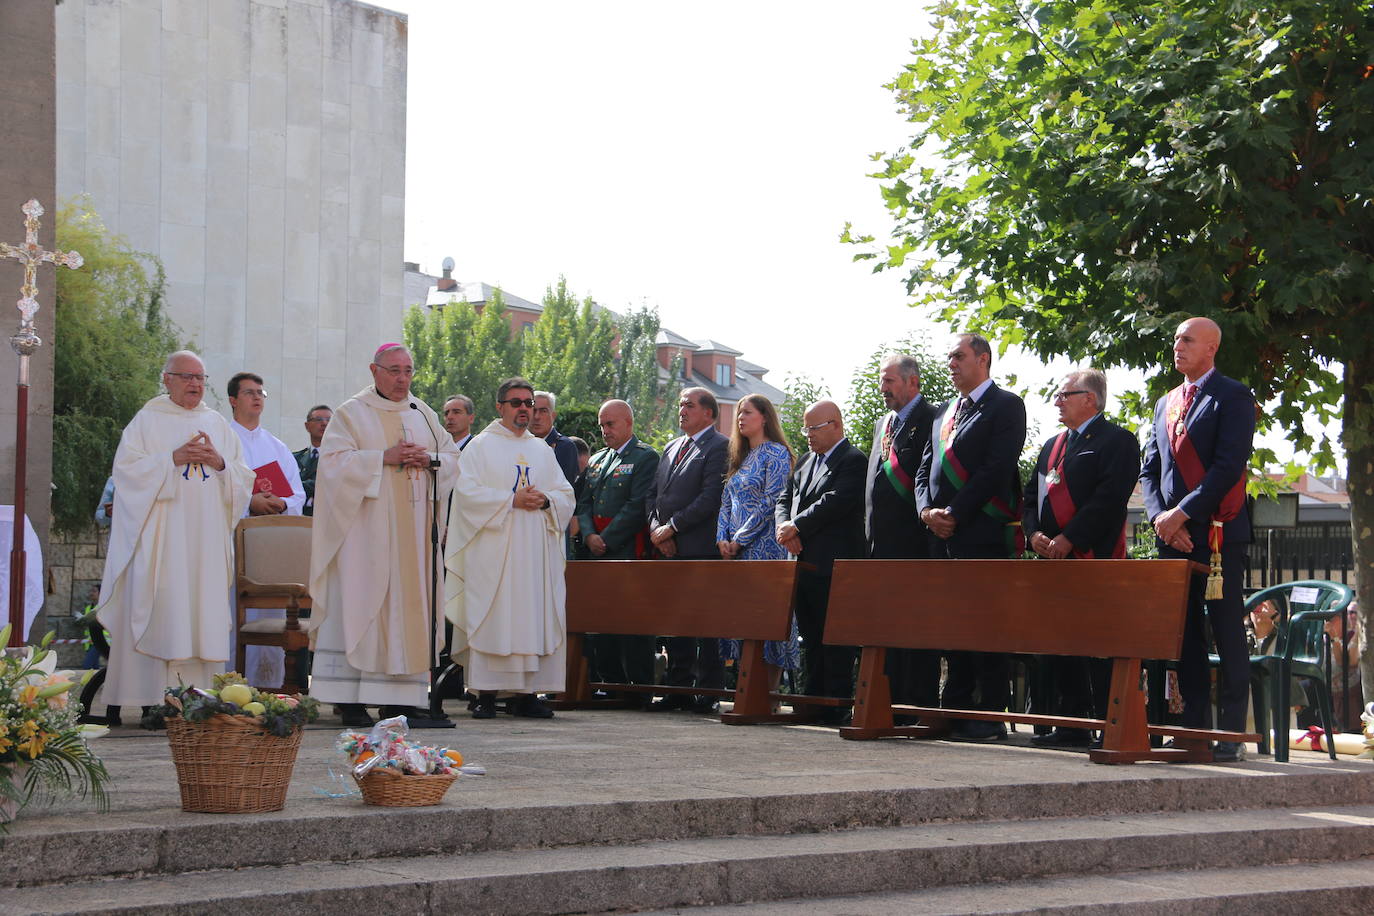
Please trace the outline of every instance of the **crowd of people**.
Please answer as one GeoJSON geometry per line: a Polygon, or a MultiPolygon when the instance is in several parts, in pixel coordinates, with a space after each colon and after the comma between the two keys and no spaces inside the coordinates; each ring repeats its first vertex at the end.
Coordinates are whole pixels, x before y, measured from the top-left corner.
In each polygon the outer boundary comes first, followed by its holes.
{"type": "MultiPolygon", "coordinates": [[[[677,407],[681,434],[659,452],[637,438],[631,404],[609,400],[598,411],[602,449],[557,431],[557,395],[516,376],[491,393],[498,418],[474,434],[475,400],[455,393],[438,414],[411,393],[414,361],[400,343],[380,346],[368,367],[372,381],[342,405],[312,407],[304,419],[311,445],[294,454],[259,426],[267,392],[259,375],[243,371],[228,381],[231,421],[206,407],[204,363],[188,350],[171,354],[162,373],[166,394],[149,401],[125,430],[101,510],[113,530],[98,616],[111,633],[108,702],[151,706],[177,678],[203,684],[231,658],[232,531],[247,515],[312,514],[313,695],[338,706],[347,725],[367,725],[376,706],[383,715],[425,709],[438,647],[462,667],[474,718],[493,719],[500,697],[513,715],[547,719],[554,713],[539,695],[563,689],[565,666],[564,570],[566,562],[800,559],[793,634],[764,648],[772,680],[799,670],[802,694],[852,697],[857,649],[823,640],[835,559],[1015,558],[1027,550],[1046,561],[1124,557],[1127,501],[1139,480],[1161,557],[1188,558],[1195,566],[1179,673],[1184,726],[1210,726],[1208,622],[1220,657],[1220,727],[1238,732],[1244,726],[1248,669],[1241,593],[1245,544],[1251,539],[1243,486],[1257,414],[1252,393],[1214,368],[1221,330],[1207,318],[1190,318],[1173,335],[1179,385],[1158,401],[1142,454],[1135,436],[1106,419],[1107,377],[1093,368],[1068,372],[1054,397],[1063,429],[1042,444],[1031,479],[1021,481],[1017,463],[1026,445],[1026,404],[992,380],[992,347],[979,334],[956,334],[945,357],[957,398],[939,405],[923,398],[919,362],[910,354],[890,353],[875,380],[888,410],[872,430],[868,454],[851,442],[839,405],[822,399],[804,409],[805,455],[792,453],[773,403],[757,393],[739,399],[727,432],[716,397],[703,386],[683,390],[677,407]]],[[[894,703],[998,711],[1009,707],[1010,661],[1005,654],[906,650],[888,654],[894,703]]],[[[667,637],[665,684],[680,689],[655,702],[647,692],[634,694],[647,709],[710,711],[739,645],[733,641],[667,637]]],[[[594,680],[653,685],[658,641],[653,635],[594,635],[586,641],[594,680]]],[[[1101,660],[1067,658],[1055,661],[1053,712],[1102,717],[1106,671],[1101,660]]],[[[998,722],[960,720],[953,737],[978,742],[1006,737],[998,722]]],[[[280,650],[263,650],[248,672],[257,683],[279,676],[280,650]]],[[[1086,746],[1088,732],[1061,728],[1034,739],[1045,746],[1086,746]]],[[[821,722],[843,723],[844,706],[826,706],[821,722]]],[[[1217,759],[1239,759],[1242,747],[1221,742],[1217,759]]]]}

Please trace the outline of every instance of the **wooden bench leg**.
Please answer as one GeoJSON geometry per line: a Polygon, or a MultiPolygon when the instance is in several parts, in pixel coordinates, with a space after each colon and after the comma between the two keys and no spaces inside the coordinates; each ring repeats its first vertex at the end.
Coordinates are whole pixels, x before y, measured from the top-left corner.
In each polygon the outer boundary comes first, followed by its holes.
{"type": "Polygon", "coordinates": [[[768,672],[763,653],[764,649],[762,640],[742,640],[733,710],[720,716],[724,724],[740,725],[771,721],[779,718],[773,714],[770,684],[768,682],[768,672]]]}
{"type": "Polygon", "coordinates": [[[1089,751],[1089,759],[1095,763],[1118,764],[1149,760],[1180,762],[1211,762],[1212,754],[1206,743],[1177,738],[1174,748],[1155,749],[1150,746],[1140,659],[1114,658],[1108,706],[1103,733],[1103,748],[1089,751]]]}
{"type": "Polygon", "coordinates": [[[890,682],[885,672],[886,649],[879,647],[863,647],[856,686],[851,726],[839,728],[840,737],[849,740],[868,740],[888,736],[935,737],[935,730],[924,726],[895,726],[892,706],[890,682]]]}
{"type": "Polygon", "coordinates": [[[584,653],[584,634],[569,632],[567,635],[565,685],[565,691],[554,698],[553,706],[557,709],[569,709],[578,708],[590,702],[592,698],[589,676],[589,665],[584,653]]]}

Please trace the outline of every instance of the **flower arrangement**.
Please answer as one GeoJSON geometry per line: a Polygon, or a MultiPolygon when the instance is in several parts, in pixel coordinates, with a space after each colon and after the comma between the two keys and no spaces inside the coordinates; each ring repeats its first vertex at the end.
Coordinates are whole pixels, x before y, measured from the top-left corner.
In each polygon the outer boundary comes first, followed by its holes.
{"type": "Polygon", "coordinates": [[[251,718],[264,727],[266,733],[285,738],[319,716],[319,702],[312,697],[277,694],[256,690],[237,671],[214,676],[212,689],[181,684],[167,689],[163,706],[155,707],[145,716],[142,724],[147,728],[163,728],[168,717],[180,717],[188,722],[202,723],[217,715],[243,716],[251,718]]]}
{"type": "MultiPolygon", "coordinates": [[[[86,740],[103,735],[107,729],[77,724],[81,705],[70,700],[69,692],[85,683],[74,679],[72,671],[56,671],[56,657],[48,648],[56,633],[50,631],[37,647],[28,645],[21,651],[7,655],[0,648],[0,803],[14,812],[43,795],[50,801],[61,795],[92,796],[102,811],[109,807],[105,789],[111,778],[102,762],[91,750],[86,740]]],[[[12,628],[8,624],[0,630],[0,647],[7,646],[12,628]]]]}

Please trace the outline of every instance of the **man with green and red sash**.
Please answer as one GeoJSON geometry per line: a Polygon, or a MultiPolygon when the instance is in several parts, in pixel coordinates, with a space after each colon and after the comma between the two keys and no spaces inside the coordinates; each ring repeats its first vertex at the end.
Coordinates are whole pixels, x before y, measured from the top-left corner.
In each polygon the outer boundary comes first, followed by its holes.
{"type": "MultiPolygon", "coordinates": [[[[1245,479],[1256,422],[1254,395],[1242,384],[1215,371],[1215,357],[1222,336],[1219,326],[1208,318],[1191,318],[1180,324],[1174,338],[1174,363],[1185,381],[1157,402],[1140,478],[1147,516],[1154,528],[1161,558],[1191,558],[1201,571],[1193,577],[1179,665],[1180,690],[1184,703],[1183,726],[1206,729],[1211,723],[1209,658],[1204,616],[1210,623],[1220,662],[1218,689],[1220,729],[1242,732],[1245,724],[1249,666],[1243,623],[1243,592],[1246,548],[1251,539],[1251,524],[1245,502],[1245,479]]],[[[1220,741],[1215,748],[1216,761],[1243,760],[1243,745],[1220,741]]]]}
{"type": "MultiPolygon", "coordinates": [[[[1102,412],[1107,392],[1107,379],[1101,371],[1090,369],[1067,373],[1054,399],[1064,429],[1043,444],[1034,475],[1027,483],[1023,497],[1022,525],[1030,549],[1044,559],[1120,559],[1126,556],[1125,528],[1128,503],[1140,471],[1140,448],[1134,434],[1108,421],[1102,412]]],[[[1056,715],[1104,718],[1110,667],[1108,660],[1061,656],[1044,656],[1055,695],[1046,707],[1056,715]]],[[[1081,747],[1089,745],[1090,735],[1087,729],[1058,727],[1049,733],[1032,737],[1031,744],[1042,747],[1081,747]]]]}
{"type": "MultiPolygon", "coordinates": [[[[990,380],[991,348],[982,336],[966,333],[955,336],[948,354],[950,378],[959,395],[934,421],[915,480],[916,504],[920,520],[931,530],[932,558],[1004,559],[1019,556],[1023,550],[1018,462],[1026,437],[1026,411],[1022,400],[990,380]]],[[[949,671],[942,700],[943,707],[1003,711],[1009,702],[1009,656],[989,653],[951,653],[947,655],[949,671]]],[[[1003,723],[960,720],[953,723],[953,737],[965,740],[993,740],[1007,737],[1003,723]]],[[[976,601],[977,588],[971,584],[968,593],[976,601]]]]}
{"type": "MultiPolygon", "coordinates": [[[[876,421],[869,455],[865,502],[865,519],[869,558],[879,559],[925,559],[930,556],[929,531],[915,513],[915,476],[938,409],[921,396],[920,363],[911,355],[894,353],[886,355],[880,363],[879,390],[889,411],[876,421]]],[[[891,695],[894,703],[933,707],[939,705],[940,652],[931,650],[890,649],[887,654],[886,672],[891,682],[891,695]]]]}

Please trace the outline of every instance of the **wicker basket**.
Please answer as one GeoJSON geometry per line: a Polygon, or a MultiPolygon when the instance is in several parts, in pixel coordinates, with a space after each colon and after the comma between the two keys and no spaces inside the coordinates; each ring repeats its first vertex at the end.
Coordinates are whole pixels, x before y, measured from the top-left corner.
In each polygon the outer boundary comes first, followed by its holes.
{"type": "Polygon", "coordinates": [[[458,774],[404,775],[391,770],[378,768],[370,771],[360,779],[356,778],[365,802],[370,805],[412,807],[438,805],[458,774]]]}
{"type": "Polygon", "coordinates": [[[217,715],[203,723],[190,723],[179,717],[168,717],[166,724],[173,761],[176,767],[183,811],[213,813],[259,813],[282,810],[303,731],[297,728],[289,737],[279,737],[263,731],[262,726],[249,717],[217,715]]]}

